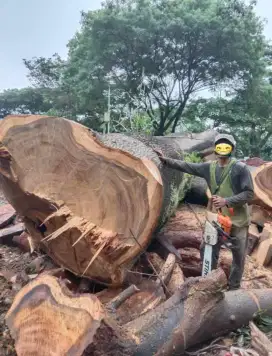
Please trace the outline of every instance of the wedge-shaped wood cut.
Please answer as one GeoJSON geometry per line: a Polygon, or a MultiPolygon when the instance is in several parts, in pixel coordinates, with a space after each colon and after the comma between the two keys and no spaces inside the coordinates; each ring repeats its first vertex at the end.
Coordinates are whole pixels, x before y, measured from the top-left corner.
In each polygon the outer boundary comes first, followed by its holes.
{"type": "Polygon", "coordinates": [[[15,345],[18,356],[44,356],[63,355],[80,356],[86,348],[92,341],[95,334],[104,316],[104,309],[96,296],[88,294],[76,296],[71,294],[64,285],[61,285],[59,280],[52,276],[44,275],[27,285],[18,293],[11,307],[6,316],[6,321],[8,326],[15,341],[15,345]]]}

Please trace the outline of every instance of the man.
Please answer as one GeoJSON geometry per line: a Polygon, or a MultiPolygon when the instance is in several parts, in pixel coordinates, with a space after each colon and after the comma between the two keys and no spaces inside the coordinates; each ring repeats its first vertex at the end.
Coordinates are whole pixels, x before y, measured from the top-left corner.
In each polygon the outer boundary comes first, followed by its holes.
{"type": "MultiPolygon", "coordinates": [[[[254,190],[251,175],[246,165],[232,158],[235,149],[236,143],[234,139],[231,135],[219,134],[215,139],[215,146],[214,151],[217,157],[217,161],[210,163],[190,163],[178,160],[167,158],[159,154],[160,160],[169,167],[186,173],[204,178],[207,182],[212,194],[212,203],[214,208],[221,211],[222,214],[230,217],[232,224],[231,234],[232,240],[232,252],[233,258],[228,288],[231,289],[239,289],[243,273],[247,247],[248,233],[248,229],[250,222],[248,207],[248,202],[254,197],[254,190]]],[[[219,244],[213,248],[213,254],[212,269],[218,268],[217,266],[221,245],[219,244]]],[[[201,245],[201,256],[203,261],[204,249],[204,244],[201,245]]]]}

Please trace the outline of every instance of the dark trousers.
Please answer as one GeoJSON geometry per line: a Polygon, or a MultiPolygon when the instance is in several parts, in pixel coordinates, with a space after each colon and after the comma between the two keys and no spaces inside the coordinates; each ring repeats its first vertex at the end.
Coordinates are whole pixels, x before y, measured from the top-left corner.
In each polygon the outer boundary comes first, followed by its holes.
{"type": "MultiPolygon", "coordinates": [[[[232,247],[231,249],[233,258],[232,263],[229,279],[229,289],[236,289],[240,288],[240,286],[244,270],[245,258],[246,258],[248,242],[248,227],[244,227],[240,228],[234,226],[231,231],[231,237],[232,247]]],[[[216,269],[218,265],[219,255],[222,244],[219,243],[213,247],[212,260],[212,270],[216,269]]],[[[204,249],[205,245],[204,242],[201,245],[200,251],[202,262],[204,257],[204,249]]]]}

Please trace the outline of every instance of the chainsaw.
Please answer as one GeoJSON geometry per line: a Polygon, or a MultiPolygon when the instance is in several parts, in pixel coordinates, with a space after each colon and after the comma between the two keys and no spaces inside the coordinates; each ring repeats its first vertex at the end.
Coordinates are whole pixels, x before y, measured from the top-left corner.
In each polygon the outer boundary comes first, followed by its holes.
{"type": "Polygon", "coordinates": [[[230,217],[224,216],[220,212],[215,216],[217,217],[216,222],[213,218],[210,222],[208,218],[207,219],[205,225],[204,233],[203,237],[205,245],[202,272],[203,277],[207,276],[212,270],[212,259],[213,247],[219,243],[224,244],[227,248],[231,248],[232,245],[231,240],[230,233],[232,225],[230,217]]]}

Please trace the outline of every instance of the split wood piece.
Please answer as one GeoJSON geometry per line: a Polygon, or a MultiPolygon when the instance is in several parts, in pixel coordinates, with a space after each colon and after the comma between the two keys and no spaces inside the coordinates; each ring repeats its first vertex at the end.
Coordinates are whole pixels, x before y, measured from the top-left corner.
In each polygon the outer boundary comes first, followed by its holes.
{"type": "MultiPolygon", "coordinates": [[[[121,325],[125,324],[156,308],[160,304],[166,300],[166,297],[162,286],[157,284],[155,281],[151,280],[143,279],[141,283],[137,285],[137,291],[125,300],[119,307],[116,311],[116,317],[118,321],[121,325]]],[[[111,305],[111,303],[108,304],[111,305]]]]}
{"type": "Polygon", "coordinates": [[[32,238],[28,233],[24,231],[22,234],[14,236],[12,239],[12,242],[23,251],[33,253],[37,246],[36,247],[32,238]]]}
{"type": "Polygon", "coordinates": [[[62,355],[80,356],[88,345],[92,342],[94,336],[104,316],[104,312],[100,302],[94,295],[74,296],[54,277],[43,275],[27,285],[18,293],[11,307],[6,316],[6,321],[8,326],[15,341],[16,352],[18,356],[26,356],[31,355],[35,356],[62,355]]]}
{"type": "Polygon", "coordinates": [[[270,224],[264,224],[264,227],[262,232],[260,236],[260,242],[261,242],[265,240],[271,238],[272,240],[272,224],[268,223],[270,224]]]}
{"type": "Polygon", "coordinates": [[[252,172],[252,176],[254,184],[254,191],[255,195],[254,202],[258,205],[263,206],[271,211],[272,209],[272,162],[269,162],[259,167],[255,170],[252,172]]]}
{"type": "Polygon", "coordinates": [[[268,238],[260,243],[257,248],[252,255],[258,264],[262,266],[266,266],[271,262],[272,256],[272,238],[268,238]]]}
{"type": "Polygon", "coordinates": [[[248,235],[248,245],[247,254],[250,255],[253,251],[254,249],[257,245],[260,240],[260,237],[261,235],[257,226],[258,225],[252,224],[249,226],[248,235]]]}
{"type": "Polygon", "coordinates": [[[197,277],[201,275],[202,269],[201,262],[200,253],[199,249],[193,248],[189,248],[185,247],[187,248],[179,249],[179,251],[182,261],[180,264],[180,266],[186,278],[187,277],[197,277]]]}
{"type": "Polygon", "coordinates": [[[112,311],[116,311],[117,308],[129,298],[137,292],[140,290],[134,285],[132,285],[130,286],[112,300],[111,301],[111,302],[106,305],[107,308],[112,311]]]}
{"type": "Polygon", "coordinates": [[[262,207],[256,205],[252,205],[251,208],[251,222],[261,227],[264,227],[264,224],[267,223],[272,223],[272,212],[262,207]]]}
{"type": "Polygon", "coordinates": [[[167,286],[168,290],[171,293],[169,294],[174,294],[177,290],[181,288],[185,280],[185,278],[183,272],[178,263],[176,263],[173,270],[170,280],[167,286]]]}
{"type": "Polygon", "coordinates": [[[259,356],[271,356],[272,354],[272,343],[264,333],[252,322],[250,322],[251,338],[251,344],[253,348],[253,349],[257,351],[259,356]]]}
{"type": "Polygon", "coordinates": [[[0,230],[0,242],[4,244],[8,244],[8,245],[12,244],[12,238],[17,235],[20,235],[25,229],[25,225],[22,223],[17,223],[19,224],[8,226],[10,227],[5,228],[0,230]]]}
{"type": "Polygon", "coordinates": [[[157,284],[161,284],[161,280],[164,284],[167,284],[169,281],[173,271],[176,260],[176,259],[175,255],[170,253],[167,257],[166,261],[163,264],[162,268],[160,269],[159,276],[156,281],[157,284]]]}
{"type": "MultiPolygon", "coordinates": [[[[168,291],[171,295],[175,293],[181,287],[184,282],[184,275],[178,263],[175,263],[168,283],[167,284],[167,289],[168,291]]],[[[165,261],[156,253],[151,252],[147,254],[149,259],[158,271],[161,271],[165,263],[165,261]]]]}
{"type": "Polygon", "coordinates": [[[199,248],[202,240],[203,234],[203,228],[205,223],[206,215],[206,209],[202,206],[194,205],[190,206],[186,204],[187,205],[181,205],[174,215],[167,223],[159,234],[161,239],[166,238],[177,248],[190,247],[199,248]]]}
{"type": "Polygon", "coordinates": [[[2,228],[6,226],[12,222],[15,217],[16,213],[13,207],[9,204],[5,204],[5,205],[0,206],[0,228],[2,228]]]}

